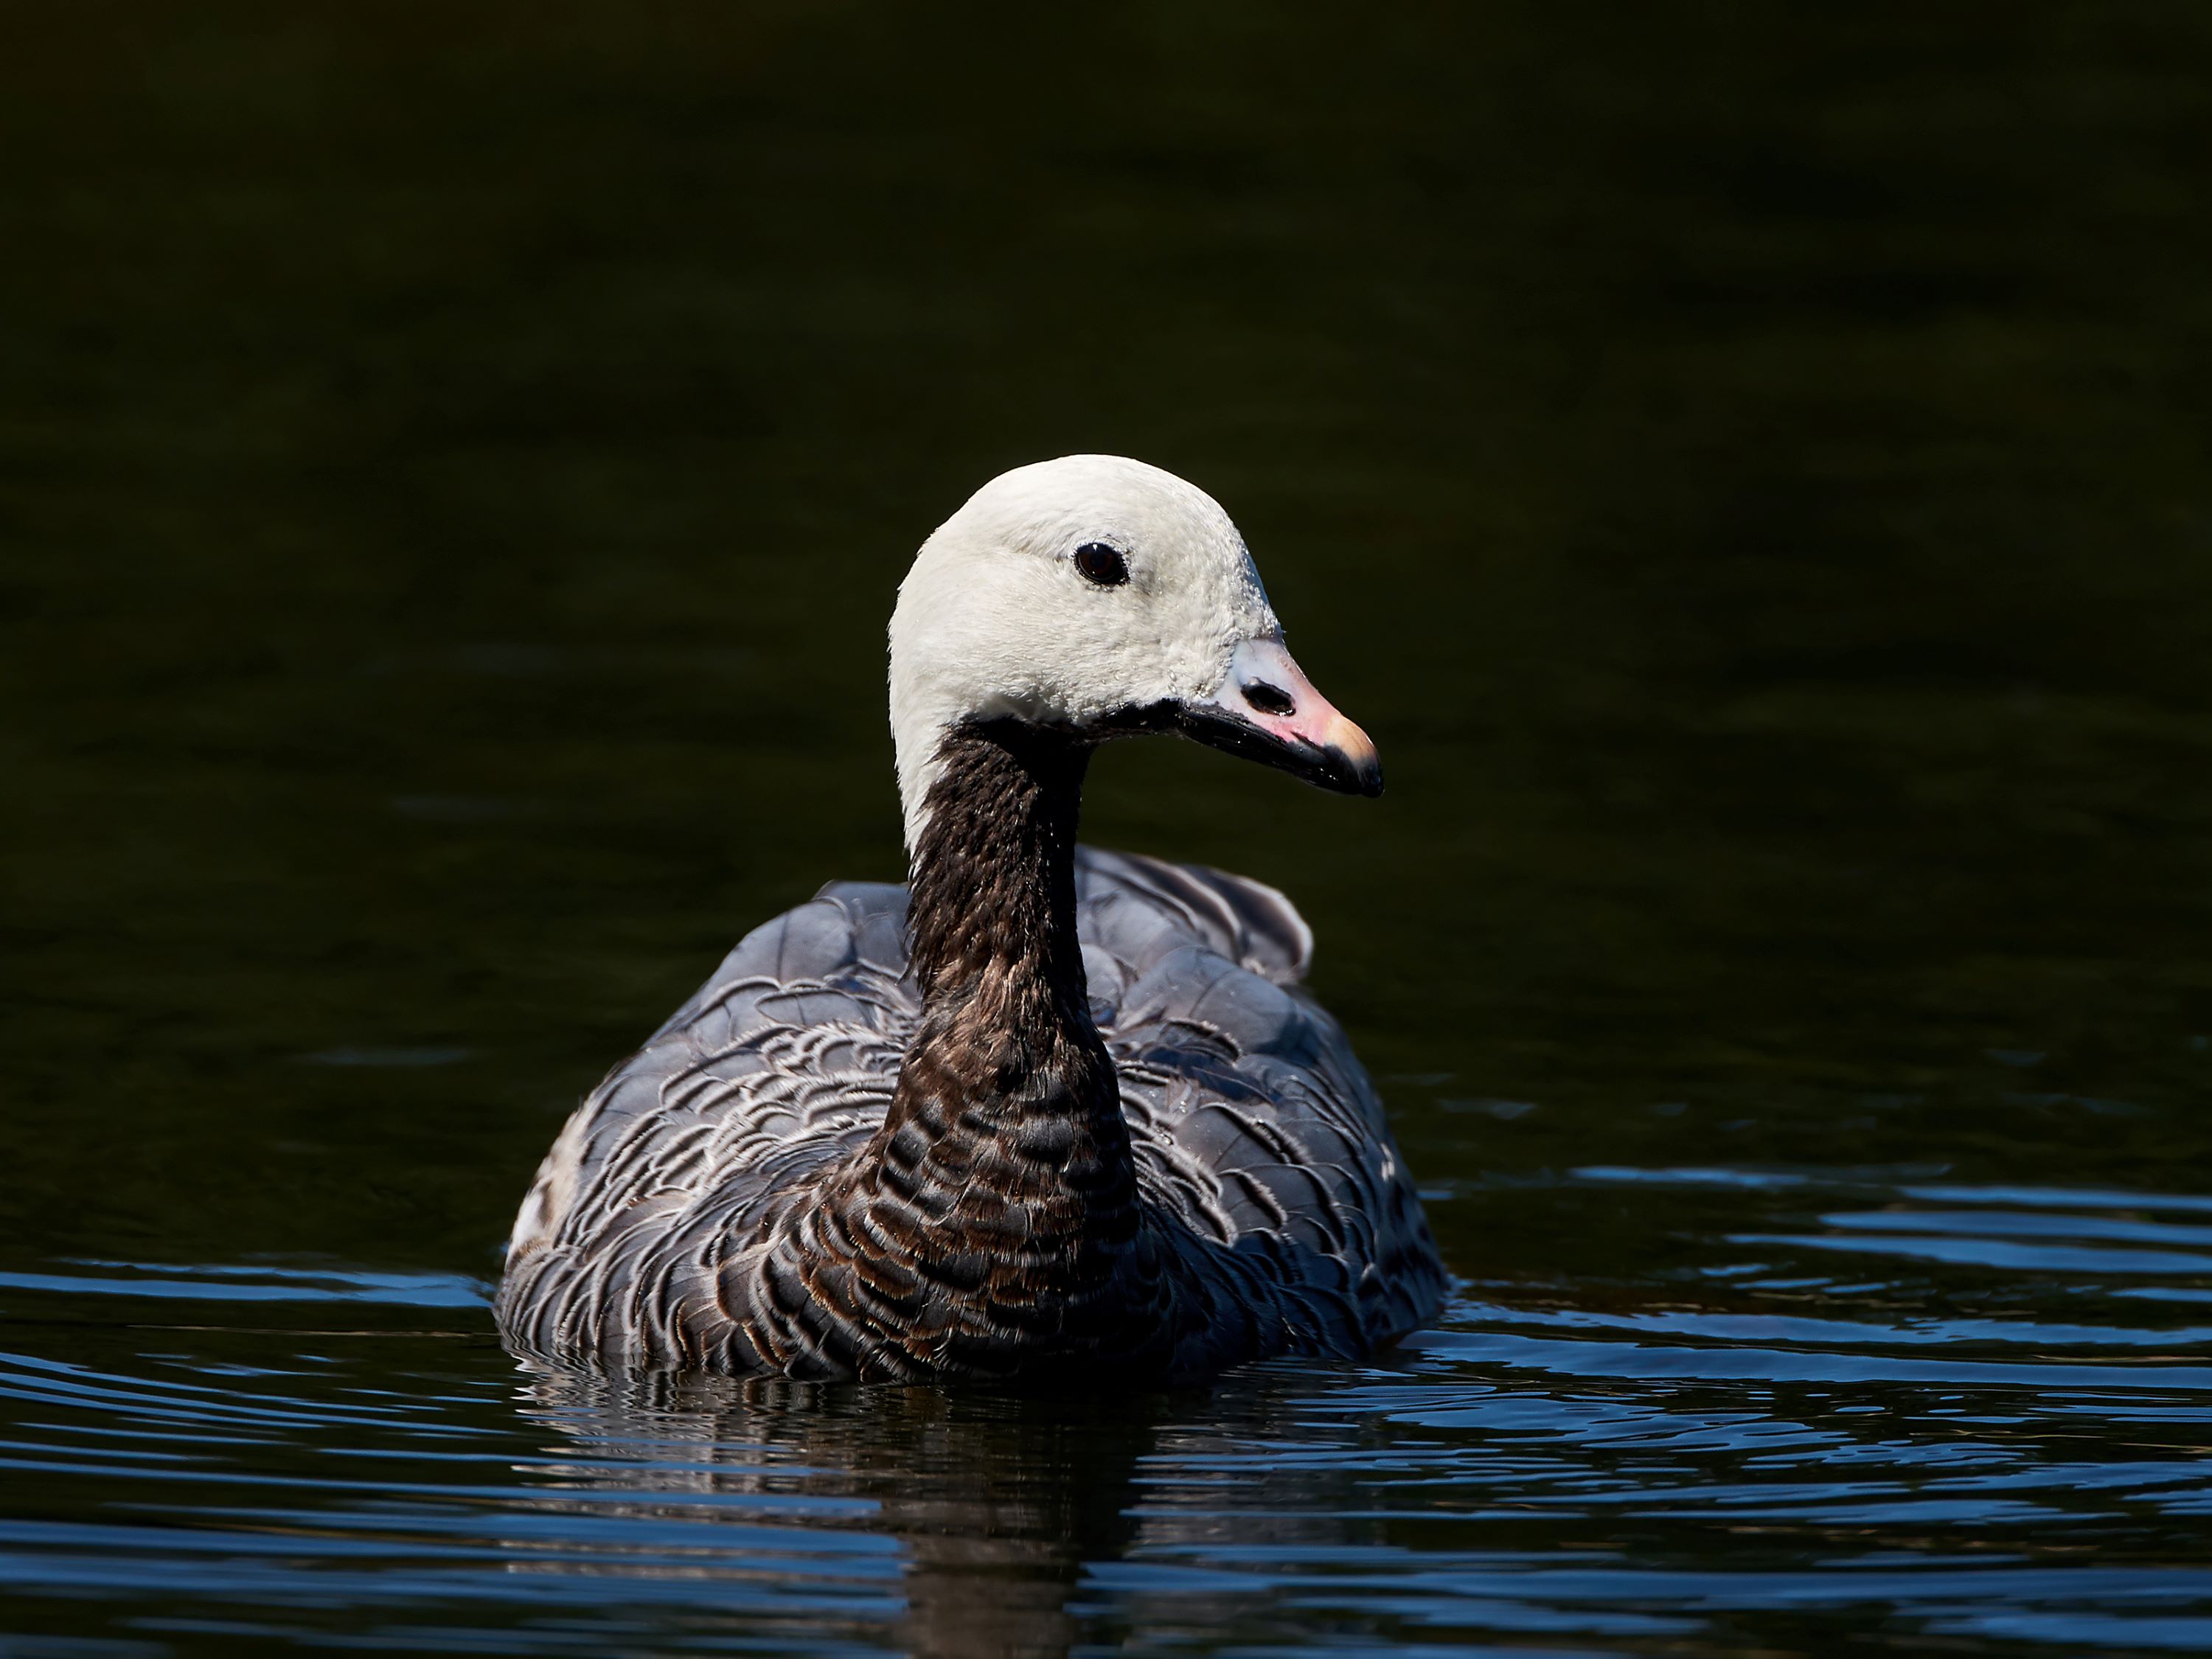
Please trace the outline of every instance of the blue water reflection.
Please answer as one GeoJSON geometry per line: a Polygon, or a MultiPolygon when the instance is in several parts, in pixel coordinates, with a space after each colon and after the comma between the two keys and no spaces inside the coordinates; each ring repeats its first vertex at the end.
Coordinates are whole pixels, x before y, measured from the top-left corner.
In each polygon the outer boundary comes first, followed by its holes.
{"type": "Polygon", "coordinates": [[[1701,1273],[1559,1296],[1536,1284],[1468,1285],[1443,1326],[1369,1366],[1267,1365],[1196,1393],[1117,1401],[962,1398],[933,1391],[559,1376],[519,1370],[488,1338],[480,1284],[448,1276],[298,1267],[67,1264],[0,1279],[19,1345],[67,1310],[100,1305],[101,1363],[7,1355],[0,1468],[19,1499],[0,1531],[0,1583],[152,1651],[228,1637],[451,1651],[1027,1652],[1149,1651],[1425,1653],[1513,1640],[1547,1651],[1700,1651],[1940,1638],[1966,1650],[2212,1649],[2212,1326],[2146,1323],[2134,1278],[2162,1279],[2197,1230],[2148,1218],[2203,1210],[2197,1195],[1899,1184],[1771,1170],[1601,1168],[1568,1184],[1661,1195],[1693,1183],[1725,1198],[1701,1273]],[[1853,1286],[1804,1272],[1839,1245],[1888,1255],[1893,1279],[1853,1286]]]}

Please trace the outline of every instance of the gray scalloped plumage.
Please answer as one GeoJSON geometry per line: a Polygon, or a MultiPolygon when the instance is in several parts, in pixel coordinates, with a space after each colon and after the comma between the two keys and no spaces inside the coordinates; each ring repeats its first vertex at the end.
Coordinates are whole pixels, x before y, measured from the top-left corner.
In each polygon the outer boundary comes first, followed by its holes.
{"type": "MultiPolygon", "coordinates": [[[[1374,1091],[1339,1024],[1298,986],[1311,957],[1311,931],[1281,893],[1234,875],[1085,848],[1077,854],[1078,924],[1093,1016],[1113,1061],[1147,1218],[1215,1308],[1237,1310],[1187,1343],[1164,1376],[1198,1376],[1236,1361],[1291,1353],[1353,1357],[1416,1328],[1439,1305],[1444,1282],[1426,1221],[1374,1091]]],[[[518,1218],[497,1307],[502,1325],[517,1345],[556,1358],[746,1371],[762,1364],[718,1300],[726,1255],[819,1171],[852,1156],[882,1125],[922,1003],[908,967],[905,886],[842,882],[749,935],[642,1049],[617,1067],[576,1112],[544,1161],[518,1218]]]]}

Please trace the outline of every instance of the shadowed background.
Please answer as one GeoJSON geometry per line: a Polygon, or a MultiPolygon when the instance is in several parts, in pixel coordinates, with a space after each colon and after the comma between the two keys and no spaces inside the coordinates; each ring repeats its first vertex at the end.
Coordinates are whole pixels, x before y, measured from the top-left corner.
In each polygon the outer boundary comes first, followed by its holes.
{"type": "Polygon", "coordinates": [[[0,9],[0,1263],[294,1261],[480,1279],[562,1115],[753,925],[831,878],[897,872],[882,631],[911,550],[978,483],[1012,464],[1079,450],[1130,453],[1199,482],[1245,530],[1304,666],[1381,744],[1391,791],[1374,805],[1334,799],[1184,745],[1126,745],[1093,769],[1090,839],[1245,871],[1291,891],[1321,937],[1315,982],[1378,1074],[1456,1272],[1586,1303],[1635,1302],[1733,1222],[1557,1178],[1577,1164],[1929,1171],[1969,1182],[2204,1186],[2212,1071],[2212,16],[2166,4],[1540,6],[976,8],[376,3],[0,9]]]}

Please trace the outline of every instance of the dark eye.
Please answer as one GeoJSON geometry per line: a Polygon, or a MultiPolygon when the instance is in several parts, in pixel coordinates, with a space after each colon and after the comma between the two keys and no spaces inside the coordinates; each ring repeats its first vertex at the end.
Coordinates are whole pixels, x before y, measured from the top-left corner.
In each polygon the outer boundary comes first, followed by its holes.
{"type": "Polygon", "coordinates": [[[1101,541],[1079,546],[1073,555],[1073,561],[1079,572],[1092,583],[1103,586],[1124,585],[1128,580],[1128,571],[1124,556],[1110,545],[1101,541]]]}

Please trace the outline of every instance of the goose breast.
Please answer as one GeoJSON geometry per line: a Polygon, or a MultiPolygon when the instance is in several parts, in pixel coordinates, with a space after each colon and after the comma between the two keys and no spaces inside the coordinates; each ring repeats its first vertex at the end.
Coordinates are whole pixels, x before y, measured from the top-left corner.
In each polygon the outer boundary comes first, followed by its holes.
{"type": "MultiPolygon", "coordinates": [[[[1114,1061],[1141,1189],[1166,1233],[1235,1276],[1224,1296],[1273,1298],[1304,1351],[1353,1355],[1413,1329],[1433,1313],[1443,1290],[1433,1241],[1376,1094],[1340,1027],[1299,985],[1311,958],[1312,933],[1289,900],[1269,886],[1216,871],[1083,847],[1076,854],[1079,925],[1093,1016],[1114,1061]]],[[[513,1231],[502,1304],[535,1309],[532,1323],[547,1333],[587,1316],[599,1352],[623,1352],[625,1322],[649,1318],[646,1304],[712,1293],[713,1266],[730,1239],[754,1227],[817,1168],[850,1156],[883,1122],[922,1003],[908,964],[906,887],[842,881],[746,936],[688,1002],[586,1099],[544,1159],[513,1231]]]]}

